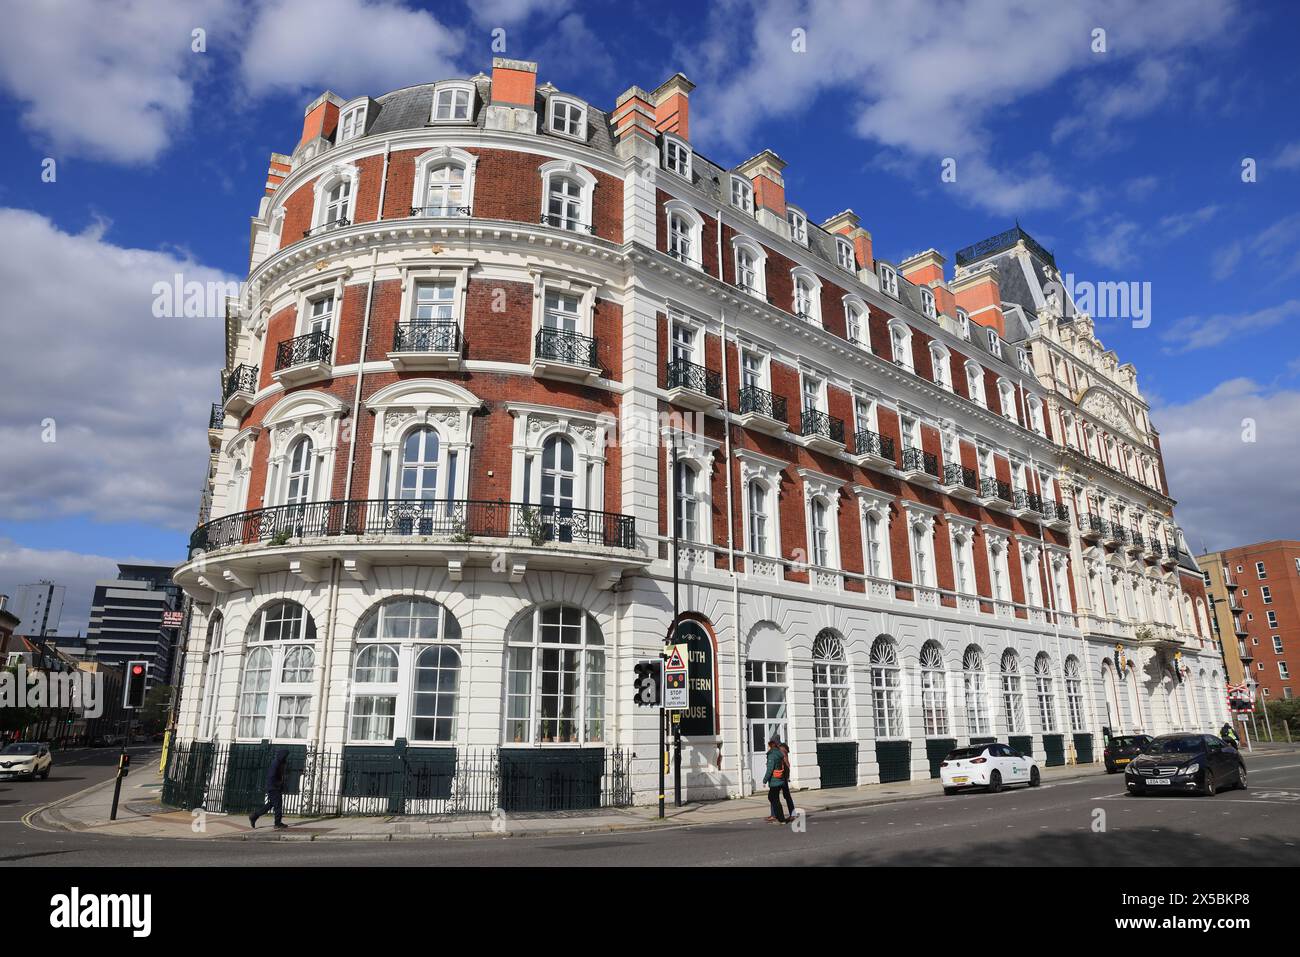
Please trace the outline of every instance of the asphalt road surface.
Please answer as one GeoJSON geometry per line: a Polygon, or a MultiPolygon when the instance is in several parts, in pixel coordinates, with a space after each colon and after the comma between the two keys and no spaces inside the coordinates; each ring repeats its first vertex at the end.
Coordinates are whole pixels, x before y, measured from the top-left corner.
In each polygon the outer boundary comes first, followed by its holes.
{"type": "Polygon", "coordinates": [[[1300,866],[1300,754],[1249,756],[1250,790],[1225,791],[1209,798],[1187,795],[1136,798],[1125,794],[1121,776],[1103,774],[1029,789],[935,797],[810,816],[802,833],[760,821],[676,827],[653,831],[461,840],[362,842],[187,841],[37,832],[18,821],[33,806],[81,789],[112,774],[112,752],[80,761],[62,760],[48,783],[0,787],[0,866],[311,865],[348,866],[507,865],[673,866],[696,865],[872,865],[1255,866],[1300,866]]]}

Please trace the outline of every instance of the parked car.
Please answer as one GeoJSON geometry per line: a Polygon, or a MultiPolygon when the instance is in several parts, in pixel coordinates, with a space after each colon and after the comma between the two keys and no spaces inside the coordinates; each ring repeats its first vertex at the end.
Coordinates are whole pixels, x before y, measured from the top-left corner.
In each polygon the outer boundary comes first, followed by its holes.
{"type": "Polygon", "coordinates": [[[42,742],[16,742],[0,750],[0,780],[23,778],[33,780],[38,776],[44,779],[48,779],[52,766],[52,758],[48,745],[42,742]]]}
{"type": "Polygon", "coordinates": [[[940,765],[940,776],[945,794],[952,795],[965,788],[984,788],[991,793],[999,792],[1004,786],[1024,784],[1034,788],[1040,784],[1040,771],[1035,759],[1021,754],[1005,744],[993,743],[960,748],[952,750],[940,765]]]}
{"type": "Polygon", "coordinates": [[[1125,775],[1126,786],[1130,794],[1143,795],[1153,791],[1172,793],[1194,791],[1204,795],[1214,795],[1221,787],[1247,787],[1247,770],[1239,750],[1216,736],[1184,733],[1156,737],[1143,752],[1128,765],[1125,775]]]}
{"type": "Polygon", "coordinates": [[[1115,736],[1110,738],[1103,751],[1104,762],[1107,773],[1117,773],[1125,767],[1151,743],[1153,737],[1143,734],[1123,736],[1115,736]]]}

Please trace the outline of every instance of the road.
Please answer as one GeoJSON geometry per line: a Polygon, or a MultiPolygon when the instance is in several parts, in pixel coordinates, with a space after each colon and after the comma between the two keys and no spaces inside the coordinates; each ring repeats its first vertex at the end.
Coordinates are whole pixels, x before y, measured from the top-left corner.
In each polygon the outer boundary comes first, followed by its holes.
{"type": "MultiPolygon", "coordinates": [[[[358,842],[186,841],[40,833],[15,822],[34,802],[57,797],[0,787],[0,866],[315,865],[343,866],[510,865],[649,866],[786,864],[791,865],[1037,865],[1100,866],[1300,865],[1300,754],[1249,756],[1250,791],[1224,791],[1214,797],[1179,796],[1135,798],[1125,795],[1121,777],[1104,774],[992,795],[975,793],[935,797],[812,815],[802,833],[760,821],[585,835],[372,843],[358,842]]],[[[69,794],[111,773],[112,754],[79,762],[63,761],[47,784],[69,794]]]]}

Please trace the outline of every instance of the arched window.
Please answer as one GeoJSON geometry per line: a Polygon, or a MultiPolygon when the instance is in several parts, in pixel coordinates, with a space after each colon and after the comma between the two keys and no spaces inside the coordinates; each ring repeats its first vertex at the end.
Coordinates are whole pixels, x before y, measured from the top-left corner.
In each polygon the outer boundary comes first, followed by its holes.
{"type": "Polygon", "coordinates": [[[350,177],[340,175],[323,193],[323,203],[319,213],[317,225],[332,228],[348,225],[352,198],[352,182],[350,177]]]}
{"type": "Polygon", "coordinates": [[[881,738],[893,738],[905,736],[901,703],[901,676],[895,643],[889,637],[881,636],[873,643],[870,654],[870,666],[876,737],[881,738]]]}
{"type": "Polygon", "coordinates": [[[900,320],[891,320],[890,325],[890,331],[893,360],[896,364],[910,371],[913,367],[913,360],[911,346],[911,329],[900,320]]]}
{"type": "Polygon", "coordinates": [[[845,306],[846,328],[846,336],[849,342],[864,348],[869,347],[869,325],[866,319],[866,313],[863,307],[857,303],[849,302],[845,306]]]}
{"type": "Polygon", "coordinates": [[[1056,732],[1055,697],[1054,681],[1051,671],[1051,662],[1049,656],[1045,653],[1041,653],[1036,656],[1034,665],[1036,692],[1043,732],[1056,732]]]}
{"type": "Polygon", "coordinates": [[[1008,649],[1003,653],[1001,660],[1001,678],[1004,716],[1009,734],[1023,732],[1024,726],[1023,690],[1018,656],[1014,650],[1008,649]]]}
{"type": "Polygon", "coordinates": [[[872,508],[865,513],[866,574],[870,577],[881,579],[888,579],[892,577],[888,546],[888,520],[879,510],[872,508]]]}
{"type": "Polygon", "coordinates": [[[577,606],[557,605],[527,612],[511,632],[507,654],[505,741],[509,744],[591,744],[605,741],[605,655],[603,637],[595,619],[577,606]]]}
{"type": "Polygon", "coordinates": [[[760,248],[751,241],[738,239],[733,241],[735,262],[735,282],[738,287],[761,299],[766,299],[765,258],[760,248]]]}
{"type": "Polygon", "coordinates": [[[585,230],[589,225],[583,221],[583,186],[574,178],[563,175],[552,175],[548,183],[546,224],[572,231],[585,230]]]}
{"type": "Polygon", "coordinates": [[[572,443],[562,436],[552,435],[543,445],[541,468],[541,493],[540,500],[544,530],[548,540],[572,541],[572,529],[576,475],[574,463],[574,449],[572,443]]]}
{"type": "Polygon", "coordinates": [[[223,641],[224,619],[220,612],[215,612],[209,622],[206,638],[203,692],[200,714],[199,737],[205,739],[210,738],[214,732],[217,709],[217,699],[223,659],[223,641]]]}
{"type": "Polygon", "coordinates": [[[397,650],[387,645],[375,644],[361,647],[356,654],[353,667],[349,738],[354,741],[394,741],[398,693],[399,660],[397,650]]]}
{"type": "Polygon", "coordinates": [[[423,426],[410,431],[403,442],[400,467],[399,498],[430,502],[437,497],[437,476],[439,457],[439,434],[431,427],[423,426]]]}
{"type": "Polygon", "coordinates": [[[947,706],[946,674],[941,648],[936,642],[927,642],[922,648],[920,653],[922,705],[925,734],[929,736],[943,736],[949,733],[947,706]]]}
{"type": "Polygon", "coordinates": [[[748,524],[748,551],[767,556],[772,554],[769,533],[768,490],[766,485],[758,479],[751,479],[747,486],[748,524]]]}
{"type": "Polygon", "coordinates": [[[951,367],[950,354],[946,347],[936,341],[931,343],[930,349],[934,382],[945,390],[952,391],[951,367]]]}
{"type": "Polygon", "coordinates": [[[291,505],[308,503],[311,499],[312,472],[314,464],[313,445],[309,437],[301,436],[295,442],[290,452],[285,499],[285,503],[291,505]]]}
{"type": "Polygon", "coordinates": [[[1065,687],[1067,699],[1067,707],[1072,732],[1081,732],[1087,729],[1086,715],[1083,696],[1081,670],[1078,658],[1072,655],[1066,658],[1064,673],[1065,687]]]}
{"type": "Polygon", "coordinates": [[[676,535],[687,542],[699,541],[699,499],[697,489],[697,469],[687,461],[677,461],[674,478],[675,504],[674,517],[676,535]]]}
{"type": "Polygon", "coordinates": [[[681,202],[674,200],[666,204],[668,229],[668,253],[681,262],[702,269],[702,219],[692,208],[681,202]]]}
{"type": "Polygon", "coordinates": [[[967,383],[970,400],[982,407],[986,406],[986,399],[984,385],[984,374],[982,368],[973,362],[966,362],[966,368],[967,383]]]}
{"type": "Polygon", "coordinates": [[[793,288],[793,309],[795,316],[807,322],[821,325],[819,287],[814,279],[808,275],[796,273],[794,277],[793,288]]]}
{"type": "Polygon", "coordinates": [[[832,630],[824,629],[815,638],[812,646],[815,732],[817,742],[852,740],[849,701],[849,670],[842,641],[832,630]]]}
{"type": "Polygon", "coordinates": [[[451,217],[468,215],[470,205],[465,191],[466,181],[466,170],[464,165],[458,162],[444,162],[429,168],[423,207],[421,211],[423,215],[434,217],[451,217]]]}
{"type": "Polygon", "coordinates": [[[244,664],[236,732],[238,738],[269,738],[284,741],[306,740],[314,689],[316,629],[312,618],[299,603],[279,599],[266,605],[254,617],[247,635],[248,652],[244,664]]]}
{"type": "Polygon", "coordinates": [[[969,735],[974,736],[988,735],[990,728],[988,702],[983,659],[981,649],[973,645],[967,648],[963,656],[963,687],[969,735]]]}

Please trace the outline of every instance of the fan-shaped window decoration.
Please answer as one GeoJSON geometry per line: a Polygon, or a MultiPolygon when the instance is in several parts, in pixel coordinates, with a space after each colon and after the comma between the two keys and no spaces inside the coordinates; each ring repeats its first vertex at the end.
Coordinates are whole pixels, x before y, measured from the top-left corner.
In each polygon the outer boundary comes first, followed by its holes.
{"type": "Polygon", "coordinates": [[[816,739],[820,741],[851,740],[849,697],[849,671],[842,641],[835,633],[828,629],[820,632],[815,639],[812,647],[814,699],[814,719],[816,739]]]}
{"type": "Polygon", "coordinates": [[[966,649],[963,658],[963,687],[969,734],[973,736],[982,736],[990,734],[988,698],[982,651],[976,646],[972,645],[966,649]]]}
{"type": "Polygon", "coordinates": [[[948,734],[948,726],[946,676],[941,648],[936,643],[930,642],[923,646],[920,654],[922,699],[922,704],[925,732],[926,736],[942,736],[948,734]]]}
{"type": "Polygon", "coordinates": [[[425,648],[416,656],[414,690],[412,702],[411,740],[419,741],[453,742],[456,736],[457,699],[459,687],[460,655],[456,649],[447,645],[432,645],[425,648]]]}
{"type": "Polygon", "coordinates": [[[285,650],[281,672],[281,681],[290,684],[303,684],[311,681],[315,660],[315,651],[309,646],[295,646],[285,650]]]}
{"type": "Polygon", "coordinates": [[[384,602],[364,619],[357,632],[357,640],[427,641],[459,642],[461,635],[460,627],[456,619],[444,606],[432,601],[410,598],[401,598],[384,602]]]}
{"type": "Polygon", "coordinates": [[[1024,729],[1023,689],[1018,656],[1014,650],[1008,649],[1003,653],[1001,660],[1001,677],[1004,714],[1009,734],[1021,733],[1024,729]]]}
{"type": "Polygon", "coordinates": [[[1072,731],[1081,732],[1086,730],[1086,724],[1080,665],[1078,658],[1072,655],[1066,658],[1064,670],[1064,676],[1069,718],[1072,731]]]}
{"type": "Polygon", "coordinates": [[[249,640],[255,642],[295,642],[299,641],[314,642],[316,638],[314,621],[301,605],[293,601],[282,600],[272,602],[262,608],[254,620],[249,640]]]}
{"type": "Polygon", "coordinates": [[[265,647],[253,649],[247,656],[240,692],[238,731],[239,737],[260,738],[266,734],[266,719],[273,668],[271,651],[265,647]]]}
{"type": "Polygon", "coordinates": [[[1036,657],[1034,666],[1036,691],[1043,732],[1056,732],[1055,695],[1054,681],[1051,671],[1051,664],[1049,656],[1045,653],[1041,653],[1036,657]]]}
{"type": "Polygon", "coordinates": [[[892,639],[882,636],[873,643],[870,655],[870,668],[872,684],[873,707],[877,738],[904,737],[903,717],[901,703],[901,677],[895,644],[892,639]]]}
{"type": "Polygon", "coordinates": [[[598,743],[604,741],[605,691],[605,657],[603,637],[594,618],[577,606],[557,605],[528,612],[513,629],[507,651],[507,668],[505,740],[509,743],[564,744],[598,743]]]}

